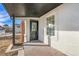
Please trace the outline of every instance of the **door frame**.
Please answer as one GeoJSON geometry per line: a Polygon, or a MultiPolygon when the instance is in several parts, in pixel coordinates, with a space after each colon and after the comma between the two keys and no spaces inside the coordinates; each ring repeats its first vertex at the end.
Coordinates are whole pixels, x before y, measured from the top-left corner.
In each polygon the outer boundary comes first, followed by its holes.
{"type": "MultiPolygon", "coordinates": [[[[40,21],[31,19],[30,22],[30,27],[29,25],[30,29],[30,33],[31,31],[31,22],[37,22],[37,35],[38,33],[37,37],[37,41],[39,37],[39,22],[40,21]]],[[[33,41],[31,39],[28,41],[33,41]]]]}

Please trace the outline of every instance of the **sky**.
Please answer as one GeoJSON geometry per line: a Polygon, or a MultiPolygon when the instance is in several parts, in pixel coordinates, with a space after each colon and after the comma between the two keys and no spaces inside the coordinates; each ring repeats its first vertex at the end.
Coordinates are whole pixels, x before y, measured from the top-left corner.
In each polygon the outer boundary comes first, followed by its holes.
{"type": "MultiPolygon", "coordinates": [[[[2,25],[6,24],[10,26],[12,26],[12,20],[9,15],[4,6],[2,6],[4,5],[0,3],[0,26],[4,26],[2,25]]],[[[16,24],[20,24],[22,22],[20,20],[16,20],[15,22],[16,24]]]]}

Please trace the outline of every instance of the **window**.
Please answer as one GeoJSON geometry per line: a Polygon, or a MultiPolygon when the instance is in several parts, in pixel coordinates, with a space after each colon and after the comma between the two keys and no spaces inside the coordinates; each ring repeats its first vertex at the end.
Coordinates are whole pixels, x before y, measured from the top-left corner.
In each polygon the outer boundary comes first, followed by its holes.
{"type": "Polygon", "coordinates": [[[52,16],[47,18],[47,35],[51,35],[54,36],[55,34],[55,16],[54,15],[52,16]]]}

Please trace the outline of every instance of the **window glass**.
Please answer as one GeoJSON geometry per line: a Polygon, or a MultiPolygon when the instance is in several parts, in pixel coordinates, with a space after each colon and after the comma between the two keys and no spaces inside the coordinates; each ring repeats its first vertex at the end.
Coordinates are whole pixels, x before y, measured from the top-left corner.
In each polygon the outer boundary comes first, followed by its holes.
{"type": "Polygon", "coordinates": [[[54,37],[55,33],[55,22],[54,15],[52,16],[47,18],[47,35],[53,35],[54,37]]]}

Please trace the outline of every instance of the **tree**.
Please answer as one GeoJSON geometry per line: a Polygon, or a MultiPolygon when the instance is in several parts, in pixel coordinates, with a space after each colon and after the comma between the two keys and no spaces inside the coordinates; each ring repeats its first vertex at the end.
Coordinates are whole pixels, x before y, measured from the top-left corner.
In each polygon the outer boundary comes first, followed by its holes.
{"type": "Polygon", "coordinates": [[[8,25],[6,24],[3,25],[4,27],[8,27],[8,25]]]}
{"type": "Polygon", "coordinates": [[[5,32],[9,32],[9,28],[8,24],[4,24],[3,27],[5,28],[5,32]]]}

